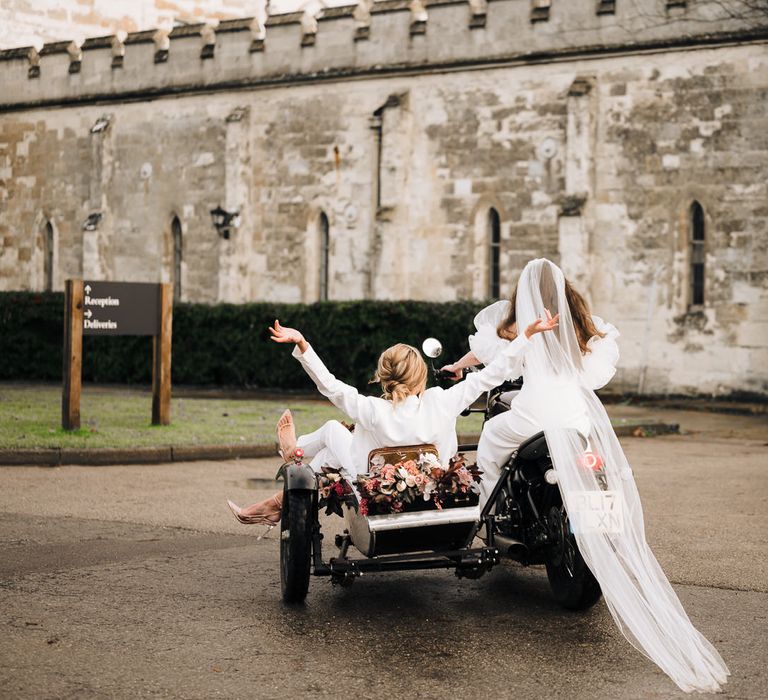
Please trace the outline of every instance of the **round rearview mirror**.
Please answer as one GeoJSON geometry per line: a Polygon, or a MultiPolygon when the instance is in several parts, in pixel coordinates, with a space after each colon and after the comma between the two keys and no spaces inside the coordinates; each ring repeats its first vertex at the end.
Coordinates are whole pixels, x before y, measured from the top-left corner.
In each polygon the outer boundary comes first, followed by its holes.
{"type": "Polygon", "coordinates": [[[441,342],[435,338],[430,337],[424,340],[422,344],[422,350],[425,355],[433,359],[439,357],[443,350],[441,342]]]}

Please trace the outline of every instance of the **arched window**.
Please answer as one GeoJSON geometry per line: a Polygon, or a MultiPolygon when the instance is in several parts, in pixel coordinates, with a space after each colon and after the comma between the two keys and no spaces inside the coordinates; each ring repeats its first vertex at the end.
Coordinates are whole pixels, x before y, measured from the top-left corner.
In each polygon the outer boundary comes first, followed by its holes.
{"type": "Polygon", "coordinates": [[[319,245],[319,262],[320,266],[319,273],[319,299],[322,301],[329,299],[329,263],[330,241],[329,222],[325,213],[321,211],[318,221],[319,245]]]}
{"type": "Polygon", "coordinates": [[[704,210],[700,204],[695,200],[691,206],[690,215],[690,306],[703,306],[705,302],[705,223],[704,210]]]}
{"type": "Polygon", "coordinates": [[[51,222],[47,221],[45,225],[43,234],[44,238],[43,242],[44,256],[44,271],[45,291],[53,291],[54,275],[54,231],[51,222]]]}
{"type": "Polygon", "coordinates": [[[181,301],[182,286],[181,288],[182,276],[182,272],[181,274],[183,255],[182,230],[181,224],[178,217],[174,216],[171,227],[173,247],[173,293],[175,301],[181,301]]]}
{"type": "Polygon", "coordinates": [[[501,242],[500,219],[498,212],[495,208],[490,208],[488,215],[489,266],[489,297],[497,300],[500,296],[500,258],[501,242]]]}

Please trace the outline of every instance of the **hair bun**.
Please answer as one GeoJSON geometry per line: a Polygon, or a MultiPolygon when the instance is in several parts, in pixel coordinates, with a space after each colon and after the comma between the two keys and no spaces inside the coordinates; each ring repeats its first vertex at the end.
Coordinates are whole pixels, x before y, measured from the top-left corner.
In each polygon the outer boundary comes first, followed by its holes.
{"type": "Polygon", "coordinates": [[[381,383],[384,398],[392,401],[396,404],[411,395],[420,392],[426,384],[427,370],[426,364],[417,349],[401,343],[391,347],[384,351],[379,358],[377,370],[372,381],[381,383]]]}

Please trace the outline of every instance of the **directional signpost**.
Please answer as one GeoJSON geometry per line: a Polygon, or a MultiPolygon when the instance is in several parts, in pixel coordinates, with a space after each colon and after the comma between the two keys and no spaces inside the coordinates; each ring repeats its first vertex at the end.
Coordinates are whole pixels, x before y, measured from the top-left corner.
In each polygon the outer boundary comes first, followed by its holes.
{"type": "Polygon", "coordinates": [[[170,425],[172,294],[172,287],[168,284],[135,283],[75,280],[69,279],[65,285],[64,372],[62,403],[62,427],[66,430],[80,429],[80,400],[82,377],[82,335],[153,335],[153,376],[152,425],[170,425]]]}
{"type": "Polygon", "coordinates": [[[160,329],[160,304],[161,284],[139,283],[85,281],[84,285],[83,335],[147,335],[158,336],[160,329]]]}

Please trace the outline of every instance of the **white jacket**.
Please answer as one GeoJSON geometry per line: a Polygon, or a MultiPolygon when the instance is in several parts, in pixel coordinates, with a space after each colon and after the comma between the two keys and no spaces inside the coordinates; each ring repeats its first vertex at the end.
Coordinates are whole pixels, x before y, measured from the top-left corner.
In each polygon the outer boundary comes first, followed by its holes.
{"type": "MultiPolygon", "coordinates": [[[[598,331],[605,334],[604,337],[594,336],[588,341],[587,345],[590,351],[582,356],[582,376],[584,385],[593,390],[603,387],[613,378],[619,358],[619,350],[617,342],[619,331],[611,324],[604,321],[600,317],[593,315],[592,319],[598,331]]],[[[483,308],[475,317],[474,324],[477,332],[468,337],[470,348],[480,362],[487,365],[511,343],[507,340],[499,337],[497,333],[498,325],[508,316],[510,301],[502,300],[483,308]]],[[[524,374],[523,358],[520,354],[517,363],[513,363],[512,372],[506,379],[514,380],[524,374]]]]}
{"type": "Polygon", "coordinates": [[[471,373],[462,381],[447,389],[436,387],[427,389],[419,396],[410,396],[396,405],[392,402],[381,398],[362,395],[353,387],[337,379],[326,367],[310,346],[302,355],[297,345],[293,353],[322,394],[356,423],[352,438],[351,455],[355,463],[346,469],[351,473],[362,473],[366,471],[369,452],[376,448],[432,443],[437,447],[441,463],[446,464],[456,453],[458,445],[456,429],[456,420],[460,413],[474,402],[482,393],[500,384],[514,371],[513,367],[520,362],[529,341],[523,332],[515,341],[507,343],[494,361],[481,371],[471,373]]]}

